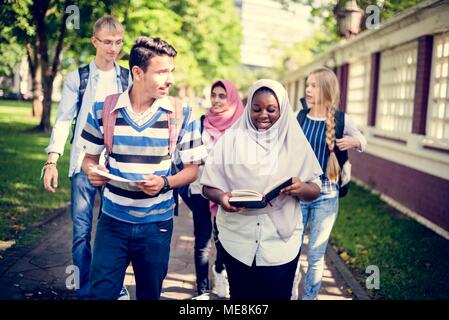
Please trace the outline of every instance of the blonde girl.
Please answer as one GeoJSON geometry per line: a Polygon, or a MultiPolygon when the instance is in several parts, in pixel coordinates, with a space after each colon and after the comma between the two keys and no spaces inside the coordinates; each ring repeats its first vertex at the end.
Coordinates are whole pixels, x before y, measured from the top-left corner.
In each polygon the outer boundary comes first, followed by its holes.
{"type": "MultiPolygon", "coordinates": [[[[309,220],[310,220],[310,230],[307,250],[308,268],[306,273],[304,289],[302,297],[303,300],[316,300],[320,288],[324,262],[324,256],[330,234],[336,219],[338,211],[339,199],[347,190],[342,185],[350,178],[350,165],[348,161],[348,150],[355,149],[361,152],[366,149],[366,140],[346,113],[338,111],[340,96],[340,91],[337,77],[332,70],[325,68],[320,68],[313,71],[308,75],[306,83],[306,103],[308,107],[297,113],[297,119],[319,162],[324,173],[321,177],[321,192],[318,198],[309,202],[301,200],[301,208],[304,226],[304,234],[309,220]]],[[[300,276],[299,262],[292,292],[292,299],[297,299],[300,276]]]]}

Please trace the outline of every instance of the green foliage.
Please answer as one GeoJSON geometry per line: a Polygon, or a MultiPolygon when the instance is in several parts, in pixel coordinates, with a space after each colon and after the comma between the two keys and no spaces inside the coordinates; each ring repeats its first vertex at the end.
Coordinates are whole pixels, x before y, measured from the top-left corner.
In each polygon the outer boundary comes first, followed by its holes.
{"type": "Polygon", "coordinates": [[[3,170],[0,170],[0,240],[7,240],[12,238],[31,224],[42,221],[57,208],[64,206],[70,200],[70,185],[67,175],[69,163],[69,153],[70,143],[67,144],[64,156],[58,161],[59,175],[59,185],[57,193],[51,194],[44,190],[42,180],[39,179],[42,166],[46,159],[46,155],[44,149],[47,145],[49,140],[49,134],[38,134],[29,130],[36,126],[38,120],[29,117],[30,103],[0,100],[0,166],[3,170]]]}
{"type": "MultiPolygon", "coordinates": [[[[178,51],[175,78],[178,86],[189,86],[199,92],[214,79],[233,75],[232,71],[239,62],[240,56],[241,32],[240,22],[232,0],[158,0],[141,0],[95,1],[80,0],[76,2],[80,12],[80,29],[67,29],[64,43],[63,58],[61,66],[65,72],[71,71],[80,65],[88,63],[95,56],[95,49],[91,44],[92,28],[95,21],[106,14],[112,14],[122,21],[126,29],[125,42],[122,52],[122,65],[127,65],[129,52],[137,36],[143,35],[160,37],[171,43],[178,51]]],[[[12,0],[0,8],[0,25],[9,35],[0,39],[0,44],[7,45],[7,38],[16,37],[18,44],[23,45],[27,43],[33,44],[36,30],[30,8],[32,0],[12,0]]],[[[46,18],[46,25],[48,36],[49,55],[51,58],[56,44],[60,19],[64,12],[64,0],[52,0],[46,18]]],[[[7,55],[2,49],[0,56],[2,58],[7,55]]],[[[9,59],[1,59],[6,63],[9,59]]],[[[12,60],[8,65],[14,64],[12,60]]]]}
{"type": "MultiPolygon", "coordinates": [[[[337,28],[337,23],[334,12],[334,8],[338,2],[344,3],[344,0],[325,1],[301,0],[275,0],[282,4],[287,9],[291,3],[299,3],[309,7],[311,11],[311,21],[319,21],[322,28],[310,37],[303,41],[295,44],[285,50],[283,58],[277,68],[278,72],[281,78],[286,73],[312,61],[314,56],[327,50],[331,45],[340,41],[340,37],[337,28]]],[[[389,1],[379,0],[375,1],[371,0],[358,0],[357,4],[364,12],[368,5],[377,5],[380,10],[380,22],[384,21],[423,1],[424,0],[403,0],[389,1]]],[[[362,23],[362,29],[364,29],[364,23],[362,23]]]]}
{"type": "Polygon", "coordinates": [[[364,288],[367,275],[365,271],[368,265],[378,265],[380,272],[380,290],[372,290],[368,292],[373,298],[380,299],[448,299],[449,274],[447,272],[449,268],[449,242],[415,221],[399,213],[387,205],[376,195],[364,188],[352,184],[350,193],[340,201],[339,215],[331,235],[333,245],[355,274],[364,288]]]}
{"type": "Polygon", "coordinates": [[[0,42],[0,50],[1,54],[0,65],[0,76],[4,76],[8,77],[12,75],[15,67],[19,64],[21,60],[25,53],[23,47],[18,44],[13,38],[12,41],[4,42],[0,42]]]}

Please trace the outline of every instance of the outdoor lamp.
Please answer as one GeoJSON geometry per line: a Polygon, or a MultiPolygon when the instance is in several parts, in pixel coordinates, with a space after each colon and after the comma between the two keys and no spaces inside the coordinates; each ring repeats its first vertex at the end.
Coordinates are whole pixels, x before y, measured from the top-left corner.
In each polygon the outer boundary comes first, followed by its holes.
{"type": "Polygon", "coordinates": [[[364,12],[361,8],[358,7],[356,0],[340,0],[334,8],[334,14],[337,20],[337,25],[340,36],[342,36],[348,39],[353,37],[358,34],[361,30],[361,23],[364,12]]]}

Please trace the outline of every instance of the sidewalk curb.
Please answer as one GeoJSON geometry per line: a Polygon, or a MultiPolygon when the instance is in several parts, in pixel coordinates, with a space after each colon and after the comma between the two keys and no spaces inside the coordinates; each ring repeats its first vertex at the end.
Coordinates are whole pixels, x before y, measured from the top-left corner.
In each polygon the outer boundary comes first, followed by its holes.
{"type": "Polygon", "coordinates": [[[346,265],[341,259],[337,253],[331,245],[328,245],[326,252],[326,254],[335,266],[337,270],[341,275],[346,282],[353,291],[353,293],[357,300],[371,300],[371,299],[363,288],[355,278],[352,273],[346,265]]]}
{"type": "Polygon", "coordinates": [[[20,238],[26,234],[40,227],[49,223],[53,220],[60,216],[62,214],[66,212],[70,205],[70,202],[67,202],[61,207],[57,209],[51,214],[42,221],[31,225],[17,234],[14,238],[14,240],[16,240],[20,238]]]}
{"type": "MultiPolygon", "coordinates": [[[[22,247],[18,247],[14,246],[10,248],[5,251],[1,252],[3,257],[0,261],[0,280],[14,264],[25,256],[42,242],[45,236],[40,238],[36,241],[27,245],[22,247]]],[[[69,208],[70,202],[61,207],[57,209],[49,216],[42,221],[31,225],[14,237],[13,240],[17,240],[21,237],[37,228],[44,228],[51,222],[62,216],[69,208]]]]}

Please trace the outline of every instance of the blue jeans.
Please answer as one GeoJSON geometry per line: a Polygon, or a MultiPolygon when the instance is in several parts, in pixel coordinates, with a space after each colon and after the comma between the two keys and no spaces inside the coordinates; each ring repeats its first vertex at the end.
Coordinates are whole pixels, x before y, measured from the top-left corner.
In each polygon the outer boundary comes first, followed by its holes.
{"type": "Polygon", "coordinates": [[[87,177],[83,171],[82,171],[70,177],[71,183],[71,215],[73,227],[72,246],[72,254],[73,264],[79,268],[79,281],[77,281],[77,295],[78,299],[88,299],[90,294],[89,285],[89,277],[91,261],[92,258],[90,241],[91,239],[92,224],[95,195],[98,189],[90,184],[87,177]]]}
{"type": "MultiPolygon", "coordinates": [[[[209,207],[209,201],[197,193],[189,196],[189,208],[191,208],[193,217],[195,242],[194,251],[194,256],[196,275],[196,283],[198,296],[199,295],[209,291],[209,280],[208,276],[209,264],[210,241],[212,237],[212,230],[215,243],[218,241],[218,232],[214,218],[212,224],[211,213],[209,207]]],[[[216,245],[216,253],[215,268],[216,272],[221,273],[224,268],[224,265],[222,247],[216,245]]]]}
{"type": "Polygon", "coordinates": [[[314,299],[317,297],[321,284],[324,266],[324,257],[330,235],[337,216],[338,210],[339,200],[338,196],[330,198],[329,199],[322,195],[310,203],[301,201],[301,208],[303,219],[304,229],[303,238],[309,219],[311,224],[307,249],[307,253],[308,267],[304,286],[303,299],[314,299]]]}
{"type": "Polygon", "coordinates": [[[167,273],[170,250],[170,244],[173,228],[173,219],[157,222],[141,224],[133,224],[121,221],[102,213],[98,223],[96,232],[90,278],[91,282],[91,299],[100,300],[117,300],[121,290],[126,270],[131,261],[136,281],[136,299],[141,300],[159,300],[163,281],[167,273]]]}

